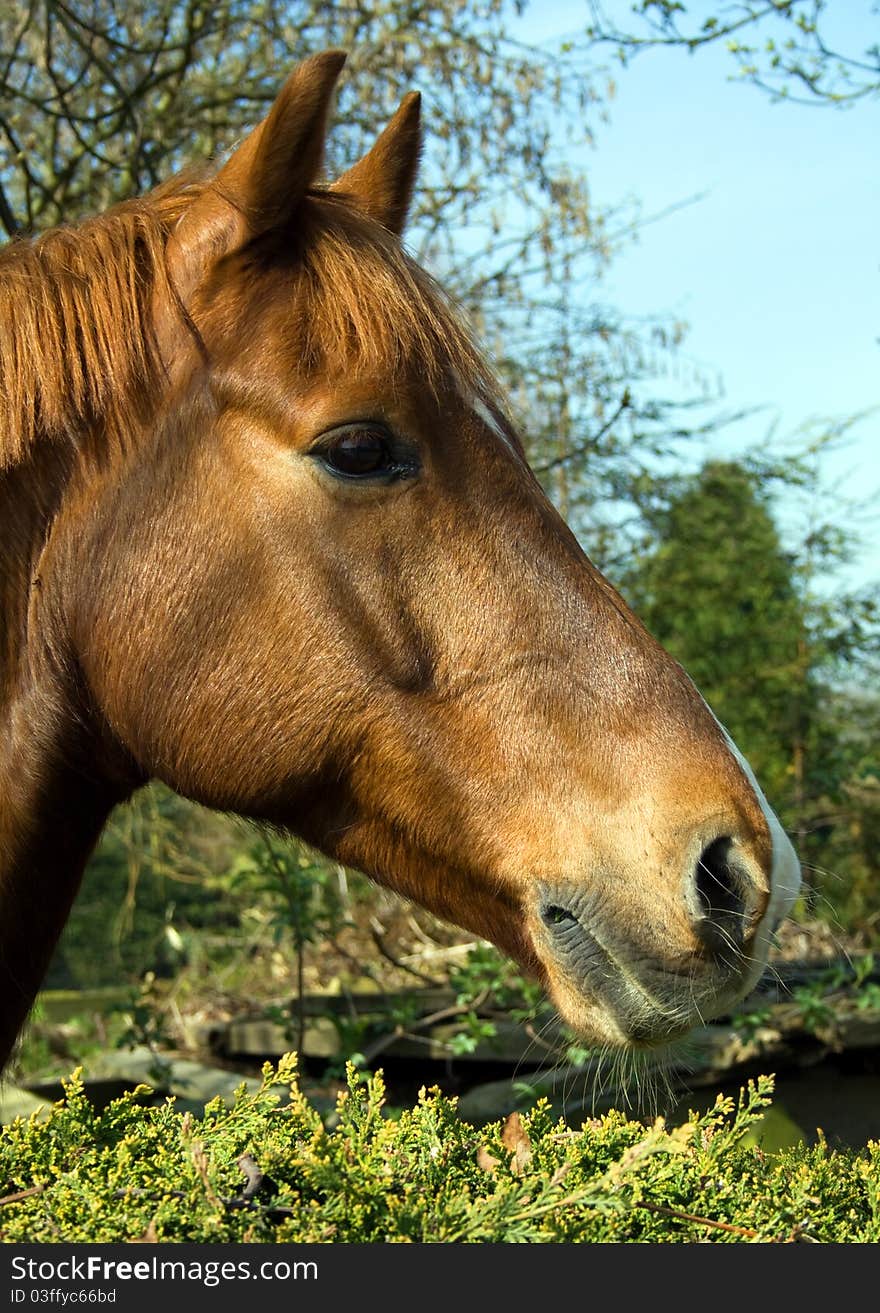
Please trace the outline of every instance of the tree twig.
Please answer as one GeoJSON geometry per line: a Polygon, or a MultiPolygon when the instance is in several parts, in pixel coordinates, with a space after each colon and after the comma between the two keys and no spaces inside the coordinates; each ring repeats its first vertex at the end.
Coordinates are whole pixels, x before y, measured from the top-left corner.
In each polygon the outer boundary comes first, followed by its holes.
{"type": "Polygon", "coordinates": [[[758,1232],[753,1229],[739,1226],[644,1201],[639,1201],[635,1206],[672,1218],[719,1229],[753,1239],[758,1238],[758,1232]]]}
{"type": "Polygon", "coordinates": [[[0,1198],[0,1206],[14,1203],[39,1194],[43,1192],[45,1188],[44,1183],[25,1190],[10,1194],[0,1198]]]}
{"type": "Polygon", "coordinates": [[[425,983],[434,988],[442,988],[443,982],[431,977],[397,958],[387,946],[375,918],[372,918],[370,924],[370,933],[374,943],[382,956],[395,967],[406,972],[425,983]]]}

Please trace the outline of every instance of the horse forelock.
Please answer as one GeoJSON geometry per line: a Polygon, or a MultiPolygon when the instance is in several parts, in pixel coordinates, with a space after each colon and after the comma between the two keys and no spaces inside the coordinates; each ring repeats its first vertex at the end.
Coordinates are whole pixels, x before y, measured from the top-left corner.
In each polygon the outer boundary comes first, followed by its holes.
{"type": "Polygon", "coordinates": [[[414,368],[423,385],[436,390],[456,376],[476,392],[494,397],[498,390],[490,364],[474,343],[462,313],[449,294],[404,250],[398,239],[338,195],[318,193],[309,199],[300,255],[296,266],[297,316],[294,328],[302,343],[305,364],[316,370],[339,369],[375,375],[397,369],[414,368]]]}
{"type": "Polygon", "coordinates": [[[249,336],[266,362],[293,372],[301,385],[329,378],[348,381],[367,379],[392,388],[415,379],[420,394],[439,403],[449,392],[481,400],[496,413],[504,415],[503,391],[488,357],[476,346],[463,309],[385,228],[343,193],[312,187],[298,209],[294,226],[257,240],[217,267],[195,295],[192,315],[205,340],[209,357],[221,367],[224,354],[244,377],[252,377],[253,361],[241,345],[249,336]]]}

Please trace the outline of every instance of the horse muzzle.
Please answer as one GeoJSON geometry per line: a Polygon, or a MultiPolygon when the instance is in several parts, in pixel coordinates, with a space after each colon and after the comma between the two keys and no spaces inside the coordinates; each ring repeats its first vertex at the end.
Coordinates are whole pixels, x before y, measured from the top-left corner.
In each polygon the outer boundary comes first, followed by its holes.
{"type": "Polygon", "coordinates": [[[789,840],[779,826],[773,837],[773,862],[769,880],[732,838],[721,836],[705,846],[680,888],[665,896],[650,892],[647,880],[638,888],[606,871],[586,885],[579,881],[542,881],[537,885],[531,935],[548,978],[550,992],[564,1020],[589,1041],[624,1047],[649,1047],[667,1042],[728,1011],[753,989],[764,970],[773,932],[794,901],[800,884],[800,867],[789,840]]]}

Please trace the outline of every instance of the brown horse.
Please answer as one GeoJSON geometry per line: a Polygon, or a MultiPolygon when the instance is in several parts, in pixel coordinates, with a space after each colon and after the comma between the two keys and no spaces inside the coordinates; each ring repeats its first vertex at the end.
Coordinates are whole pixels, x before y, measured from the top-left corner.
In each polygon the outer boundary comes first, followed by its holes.
{"type": "Polygon", "coordinates": [[[494,942],[543,981],[565,1019],[588,1039],[620,1046],[657,1043],[724,1009],[750,989],[764,966],[771,934],[799,887],[798,861],[751,774],[681,668],[655,642],[590,562],[538,486],[485,363],[441,292],[399,242],[420,152],[418,97],[409,96],[367,156],[330,186],[318,183],[329,104],[345,56],[332,51],[305,61],[290,77],[269,114],[210,181],[172,183],[89,222],[11,245],[0,257],[0,615],[0,1051],[5,1059],[30,1007],[77,890],[84,864],[112,808],[153,776],[198,802],[282,826],[435,912],[494,942]]]}

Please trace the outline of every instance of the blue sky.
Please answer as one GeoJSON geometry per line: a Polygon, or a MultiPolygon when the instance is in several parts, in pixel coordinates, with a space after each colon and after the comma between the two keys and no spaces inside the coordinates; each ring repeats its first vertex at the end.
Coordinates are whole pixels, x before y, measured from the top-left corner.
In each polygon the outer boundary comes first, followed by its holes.
{"type": "MultiPolygon", "coordinates": [[[[633,195],[649,216],[699,193],[703,199],[641,229],[637,242],[623,245],[607,274],[604,299],[635,316],[666,310],[690,324],[680,363],[683,376],[694,366],[723,383],[725,409],[762,405],[766,410],[717,441],[715,451],[763,441],[773,427],[780,454],[786,450],[785,439],[807,421],[879,409],[851,429],[848,443],[824,461],[823,475],[844,497],[862,499],[880,489],[880,102],[868,100],[847,111],[774,103],[758,89],[731,79],[736,64],[725,49],[712,47],[693,55],[673,50],[646,51],[622,69],[606,54],[617,86],[608,124],[594,123],[595,146],[578,151],[574,159],[586,171],[596,205],[602,209],[633,195]]],[[[548,0],[527,10],[520,29],[532,41],[574,32],[586,22],[585,5],[574,0],[548,0]]],[[[858,520],[865,546],[849,577],[856,583],[880,582],[880,504],[858,520]]],[[[835,0],[849,27],[841,35],[858,52],[880,35],[880,21],[869,22],[862,0],[835,0]]],[[[626,16],[627,4],[607,4],[605,9],[626,16]]],[[[709,15],[718,6],[687,6],[709,15]]]]}

